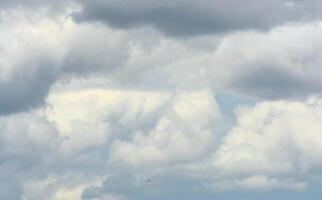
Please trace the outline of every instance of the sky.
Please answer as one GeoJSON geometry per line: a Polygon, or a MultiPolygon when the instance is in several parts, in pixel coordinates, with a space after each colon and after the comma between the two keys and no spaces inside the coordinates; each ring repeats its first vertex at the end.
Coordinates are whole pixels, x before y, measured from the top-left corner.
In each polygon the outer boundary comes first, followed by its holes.
{"type": "Polygon", "coordinates": [[[7,200],[244,200],[320,200],[322,196],[322,26],[322,1],[316,0],[95,0],[0,0],[0,199],[7,200]]]}

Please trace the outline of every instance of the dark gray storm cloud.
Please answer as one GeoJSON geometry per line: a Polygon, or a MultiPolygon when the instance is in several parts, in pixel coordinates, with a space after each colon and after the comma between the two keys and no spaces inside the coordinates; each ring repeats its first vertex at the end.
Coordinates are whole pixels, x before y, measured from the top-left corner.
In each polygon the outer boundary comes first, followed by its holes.
{"type": "Polygon", "coordinates": [[[282,69],[281,70],[273,69],[263,69],[259,70],[255,70],[248,73],[236,80],[231,83],[231,87],[240,93],[243,93],[249,95],[266,99],[297,99],[306,98],[308,94],[320,94],[322,89],[322,84],[319,80],[309,79],[306,77],[302,77],[298,75],[291,72],[288,72],[282,69]]]}
{"type": "Polygon", "coordinates": [[[116,28],[128,28],[149,25],[155,27],[165,33],[176,36],[190,36],[202,34],[214,33],[250,29],[266,30],[274,26],[282,25],[287,22],[294,22],[312,20],[319,18],[322,6],[322,2],[315,0],[310,1],[300,0],[287,1],[285,0],[261,0],[263,1],[251,0],[242,1],[236,0],[189,0],[185,1],[181,0],[175,1],[150,1],[144,0],[136,1],[96,0],[92,1],[80,0],[82,7],[82,11],[75,14],[75,19],[82,21],[100,21],[116,28]]]}
{"type": "Polygon", "coordinates": [[[36,65],[39,65],[37,69],[31,69],[31,71],[25,71],[16,73],[9,81],[0,80],[0,114],[7,114],[21,111],[30,109],[34,107],[37,107],[43,104],[51,86],[55,81],[57,77],[57,73],[54,68],[49,66],[51,64],[45,60],[44,60],[36,65]]]}
{"type": "Polygon", "coordinates": [[[241,74],[239,78],[232,80],[229,84],[230,90],[238,93],[243,94],[257,98],[264,99],[272,99],[304,99],[311,95],[320,95],[322,90],[322,85],[321,81],[317,78],[313,76],[310,77],[306,76],[302,76],[290,71],[286,71],[285,69],[264,68],[262,69],[258,69],[241,74]]]}

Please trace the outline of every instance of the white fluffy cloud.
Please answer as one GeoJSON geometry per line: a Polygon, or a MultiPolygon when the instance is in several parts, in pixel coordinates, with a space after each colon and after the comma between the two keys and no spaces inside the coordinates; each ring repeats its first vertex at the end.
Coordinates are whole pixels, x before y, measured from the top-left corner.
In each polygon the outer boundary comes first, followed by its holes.
{"type": "Polygon", "coordinates": [[[321,116],[322,103],[320,99],[313,98],[304,103],[283,101],[258,103],[254,108],[241,108],[236,112],[238,120],[236,127],[233,128],[224,139],[221,147],[215,154],[213,164],[220,176],[236,179],[237,176],[241,179],[236,181],[249,180],[245,184],[251,180],[270,181],[273,185],[279,178],[283,178],[279,183],[281,187],[292,187],[292,185],[288,180],[298,181],[294,186],[296,190],[300,186],[305,186],[302,182],[309,181],[305,175],[321,173],[322,161],[320,156],[322,152],[321,116]],[[255,175],[260,175],[261,178],[251,178],[255,175]]]}
{"type": "Polygon", "coordinates": [[[64,142],[66,151],[77,151],[95,146],[110,145],[110,164],[120,165],[124,162],[124,166],[142,167],[151,165],[155,167],[159,165],[170,164],[174,162],[188,163],[208,155],[210,150],[213,149],[217,139],[215,130],[220,130],[217,126],[222,119],[220,111],[212,95],[207,91],[187,93],[183,92],[174,93],[164,92],[152,92],[121,90],[87,89],[84,90],[55,93],[49,97],[50,108],[47,112],[48,118],[56,124],[62,137],[67,139],[64,142]],[[194,152],[189,151],[194,147],[194,152]]]}
{"type": "Polygon", "coordinates": [[[8,144],[1,149],[1,157],[8,158],[1,167],[4,174],[11,173],[14,168],[7,166],[30,166],[30,170],[16,168],[17,178],[7,177],[13,183],[3,190],[4,196],[8,191],[19,190],[16,197],[9,197],[18,200],[20,195],[26,200],[39,198],[56,199],[73,198],[95,199],[124,198],[137,199],[148,197],[152,198],[159,194],[175,194],[182,190],[176,185],[184,183],[193,195],[196,191],[215,192],[223,190],[304,190],[316,180],[309,178],[315,174],[319,174],[322,166],[321,153],[321,114],[322,104],[320,98],[312,98],[305,102],[279,101],[257,103],[256,107],[242,107],[236,111],[237,123],[222,140],[221,138],[222,114],[213,96],[210,91],[189,92],[154,92],[116,89],[99,89],[95,86],[76,88],[72,85],[69,89],[55,88],[48,99],[50,106],[46,111],[46,115],[40,111],[29,114],[19,114],[1,118],[2,134],[1,141],[8,144]],[[28,163],[23,161],[18,155],[30,158],[28,163]],[[34,150],[37,154],[29,152],[29,148],[34,150]]]}
{"type": "Polygon", "coordinates": [[[93,162],[87,166],[92,167],[96,164],[101,165],[95,168],[107,169],[106,174],[116,178],[107,178],[106,184],[116,184],[117,191],[105,190],[101,192],[87,192],[85,197],[91,196],[93,198],[98,195],[112,194],[119,191],[123,192],[137,190],[146,184],[147,180],[152,177],[159,177],[160,173],[169,176],[180,168],[179,176],[186,175],[190,177],[199,176],[199,167],[202,171],[204,160],[208,158],[216,147],[221,133],[219,124],[222,120],[222,115],[213,95],[209,91],[191,92],[159,92],[96,89],[87,88],[65,91],[56,90],[49,98],[50,108],[47,112],[48,118],[56,124],[62,138],[64,138],[62,149],[67,155],[72,155],[71,159],[78,158],[80,163],[93,162]],[[129,180],[127,184],[117,184],[121,181],[129,180]],[[137,189],[132,180],[140,185],[137,189]],[[139,175],[132,179],[133,174],[139,175]],[[125,172],[129,176],[123,176],[125,172]]]}
{"type": "Polygon", "coordinates": [[[130,141],[117,141],[112,144],[111,161],[118,164],[124,162],[126,166],[132,166],[137,168],[148,167],[160,167],[175,163],[187,163],[202,159],[205,156],[210,152],[216,142],[216,135],[215,130],[221,115],[218,107],[214,100],[212,95],[206,92],[197,92],[189,94],[177,94],[170,99],[163,108],[163,109],[154,114],[158,116],[152,124],[145,130],[135,130],[134,134],[130,141]]]}
{"type": "Polygon", "coordinates": [[[144,92],[136,91],[108,90],[102,89],[87,89],[83,90],[57,93],[55,93],[49,97],[49,102],[52,106],[48,111],[48,115],[49,119],[53,120],[58,127],[62,136],[67,138],[66,143],[66,150],[74,150],[81,149],[97,145],[107,144],[110,138],[129,137],[132,133],[132,129],[142,126],[140,123],[147,123],[154,118],[153,112],[161,108],[170,97],[170,94],[144,92]]]}

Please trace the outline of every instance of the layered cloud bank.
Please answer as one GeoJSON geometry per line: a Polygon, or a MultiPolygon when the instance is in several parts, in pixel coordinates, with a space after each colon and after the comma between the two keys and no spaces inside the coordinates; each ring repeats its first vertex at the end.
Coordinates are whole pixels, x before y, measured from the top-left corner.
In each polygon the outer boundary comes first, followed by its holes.
{"type": "Polygon", "coordinates": [[[192,36],[196,35],[250,29],[258,29],[263,30],[289,22],[300,22],[310,20],[315,20],[321,17],[319,10],[322,5],[319,1],[294,1],[274,0],[272,1],[266,0],[259,2],[252,0],[241,1],[230,0],[226,1],[220,0],[211,1],[207,0],[170,1],[168,0],[162,1],[152,0],[154,1],[142,0],[135,2],[127,0],[121,2],[117,2],[113,0],[101,1],[88,1],[80,0],[81,4],[82,10],[76,14],[76,19],[83,21],[100,21],[117,28],[128,28],[145,25],[154,27],[165,33],[175,36],[192,36]]]}
{"type": "MultiPolygon", "coordinates": [[[[265,194],[267,198],[284,199],[280,194],[291,191],[307,195],[314,188],[321,187],[322,173],[322,98],[321,63],[322,36],[321,1],[294,0],[252,1],[193,0],[183,1],[123,1],[105,0],[85,1],[81,0],[59,1],[14,1],[0,0],[0,196],[4,199],[34,200],[39,199],[62,200],[95,199],[99,200],[130,199],[237,199],[228,193],[250,200],[257,197],[244,195],[242,191],[265,194]]],[[[314,191],[317,196],[322,193],[314,191]]]]}

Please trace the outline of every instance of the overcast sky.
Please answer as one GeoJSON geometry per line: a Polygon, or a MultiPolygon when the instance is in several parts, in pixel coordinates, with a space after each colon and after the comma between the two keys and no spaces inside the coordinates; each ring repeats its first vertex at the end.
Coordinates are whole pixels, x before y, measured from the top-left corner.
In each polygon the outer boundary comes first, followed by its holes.
{"type": "Polygon", "coordinates": [[[0,0],[0,199],[7,200],[235,200],[321,200],[322,193],[322,0],[314,0],[40,0],[0,0]]]}

